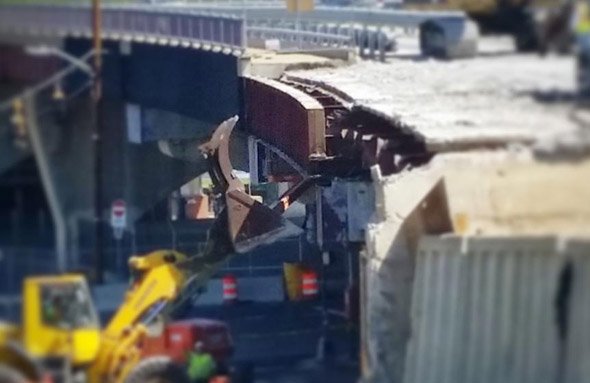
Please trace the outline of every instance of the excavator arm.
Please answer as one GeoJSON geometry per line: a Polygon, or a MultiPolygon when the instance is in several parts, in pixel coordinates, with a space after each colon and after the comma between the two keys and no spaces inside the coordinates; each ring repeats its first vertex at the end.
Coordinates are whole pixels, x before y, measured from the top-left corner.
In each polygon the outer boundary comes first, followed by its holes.
{"type": "Polygon", "coordinates": [[[298,234],[300,229],[287,221],[281,216],[285,202],[291,198],[283,196],[281,207],[269,208],[249,196],[240,180],[234,176],[229,156],[229,139],[238,117],[233,117],[220,124],[209,141],[199,147],[208,162],[209,170],[221,208],[208,234],[206,246],[201,253],[191,257],[169,250],[159,250],[143,256],[130,258],[129,265],[134,278],[121,306],[103,332],[101,349],[89,371],[89,383],[110,382],[122,383],[140,360],[140,344],[146,333],[148,325],[158,316],[170,312],[204,285],[233,254],[247,251],[264,243],[269,243],[283,237],[298,234]]]}

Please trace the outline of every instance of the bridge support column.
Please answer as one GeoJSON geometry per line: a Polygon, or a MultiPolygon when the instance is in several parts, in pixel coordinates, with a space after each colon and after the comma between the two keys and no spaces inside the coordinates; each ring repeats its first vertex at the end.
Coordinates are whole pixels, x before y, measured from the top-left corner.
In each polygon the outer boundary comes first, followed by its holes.
{"type": "Polygon", "coordinates": [[[67,263],[67,228],[64,208],[58,192],[57,180],[49,163],[49,154],[47,149],[47,145],[40,131],[37,121],[37,108],[35,98],[35,94],[30,93],[25,96],[25,108],[28,120],[28,130],[30,141],[37,166],[45,192],[54,225],[55,238],[56,266],[57,271],[62,272],[66,271],[67,263]]]}

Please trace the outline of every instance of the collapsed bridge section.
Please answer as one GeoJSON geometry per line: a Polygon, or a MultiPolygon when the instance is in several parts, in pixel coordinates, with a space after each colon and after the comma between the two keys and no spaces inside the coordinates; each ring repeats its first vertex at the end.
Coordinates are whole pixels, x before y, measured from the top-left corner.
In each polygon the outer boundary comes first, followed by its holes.
{"type": "Polygon", "coordinates": [[[370,166],[379,165],[383,174],[392,174],[409,165],[421,164],[432,157],[421,137],[406,131],[393,121],[356,105],[352,98],[336,89],[305,79],[287,75],[278,80],[249,76],[243,78],[245,130],[256,138],[272,151],[271,174],[278,180],[292,180],[299,173],[349,178],[368,177],[370,166]]]}

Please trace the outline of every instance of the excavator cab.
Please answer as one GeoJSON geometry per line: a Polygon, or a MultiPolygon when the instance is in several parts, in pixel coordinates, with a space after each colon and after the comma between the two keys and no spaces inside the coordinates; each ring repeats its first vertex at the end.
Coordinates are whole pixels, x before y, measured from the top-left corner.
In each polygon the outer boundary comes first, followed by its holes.
{"type": "Polygon", "coordinates": [[[67,362],[74,366],[84,365],[94,360],[100,346],[100,326],[87,283],[84,277],[80,275],[65,275],[61,276],[33,277],[26,279],[24,283],[23,300],[23,342],[26,350],[32,355],[40,359],[62,357],[67,362]]]}

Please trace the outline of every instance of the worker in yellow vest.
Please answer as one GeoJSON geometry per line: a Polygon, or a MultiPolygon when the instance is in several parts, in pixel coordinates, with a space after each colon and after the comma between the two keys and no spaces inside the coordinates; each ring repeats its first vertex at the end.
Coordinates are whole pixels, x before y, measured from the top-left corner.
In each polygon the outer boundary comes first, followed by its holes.
{"type": "Polygon", "coordinates": [[[194,351],[189,354],[188,361],[188,372],[189,377],[193,383],[206,383],[215,375],[217,367],[215,361],[211,355],[205,351],[203,342],[197,341],[194,346],[194,351]]]}
{"type": "Polygon", "coordinates": [[[590,0],[578,0],[576,4],[574,23],[574,29],[576,37],[577,49],[577,78],[578,90],[581,96],[586,97],[590,97],[590,0]]]}

